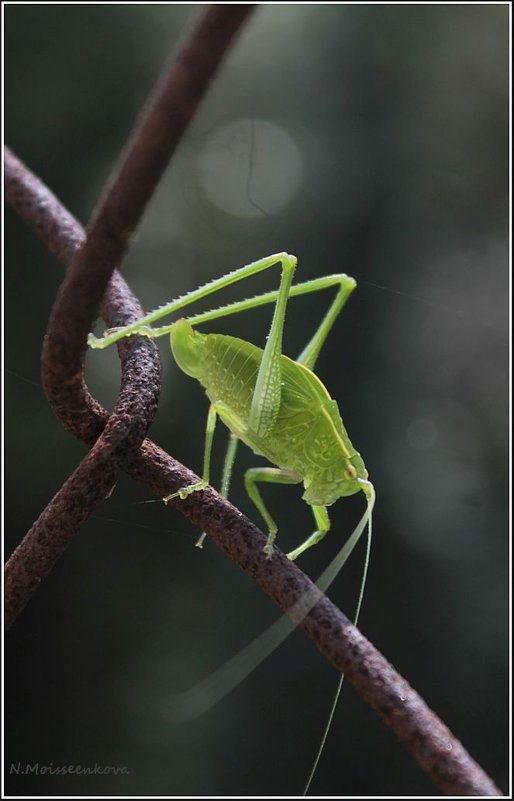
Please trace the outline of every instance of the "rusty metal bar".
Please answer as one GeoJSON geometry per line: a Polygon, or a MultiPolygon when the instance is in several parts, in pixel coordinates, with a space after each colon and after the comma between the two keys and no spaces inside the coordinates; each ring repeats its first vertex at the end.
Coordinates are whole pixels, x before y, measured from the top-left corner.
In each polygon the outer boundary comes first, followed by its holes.
{"type": "Polygon", "coordinates": [[[254,9],[253,5],[211,5],[201,9],[148,100],[124,151],[107,184],[88,225],[84,244],[74,256],[56,298],[43,346],[42,363],[42,380],[46,395],[56,415],[68,426],[68,410],[87,409],[90,402],[83,380],[83,357],[87,337],[112,273],[124,254],[130,237],[141,218],[148,201],[237,32],[254,9]]]}
{"type": "Polygon", "coordinates": [[[144,211],[146,204],[235,35],[255,6],[213,6],[201,10],[151,96],[93,215],[85,237],[81,237],[68,214],[66,224],[73,229],[70,265],[56,298],[43,344],[42,377],[45,392],[54,412],[67,428],[94,446],[79,467],[52,500],[6,564],[6,615],[10,622],[19,613],[73,536],[114,484],[123,465],[139,447],[153,418],[159,395],[160,368],[156,345],[143,339],[121,344],[122,380],[117,406],[106,424],[106,413],[90,395],[83,377],[83,361],[87,336],[107,287],[110,291],[110,309],[117,325],[123,325],[142,316],[140,305],[124,293],[125,286],[112,271],[127,247],[128,239],[144,211]]]}

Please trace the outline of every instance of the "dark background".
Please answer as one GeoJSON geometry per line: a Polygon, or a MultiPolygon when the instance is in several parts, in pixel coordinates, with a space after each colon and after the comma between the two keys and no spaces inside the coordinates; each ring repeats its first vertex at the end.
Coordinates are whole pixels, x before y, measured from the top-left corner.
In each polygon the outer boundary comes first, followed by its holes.
{"type": "MultiPolygon", "coordinates": [[[[508,463],[507,459],[508,231],[508,6],[460,5],[268,5],[260,8],[231,53],[150,204],[122,270],[148,310],[226,271],[281,249],[299,256],[298,280],[346,270],[359,286],[336,324],[316,368],[337,401],[351,438],[363,456],[377,491],[374,548],[360,627],[432,706],[503,789],[507,791],[507,605],[508,463]]],[[[149,699],[179,692],[206,676],[277,617],[273,604],[210,542],[202,553],[192,546],[198,533],[180,514],[150,500],[144,489],[124,477],[52,571],[6,639],[6,791],[15,795],[242,794],[299,794],[312,762],[336,685],[336,674],[298,632],[206,716],[174,728],[150,711],[149,699]],[[9,776],[11,763],[127,766],[128,776],[9,776]]],[[[172,5],[32,5],[6,6],[6,134],[8,143],[84,224],[144,100],[195,7],[172,5]]],[[[11,211],[6,212],[6,556],[85,453],[52,416],[40,386],[39,350],[62,270],[11,211]]],[[[438,792],[395,739],[347,686],[311,792],[322,795],[424,795],[438,792]]],[[[200,387],[174,367],[166,341],[161,341],[164,369],[162,400],[150,435],[185,464],[200,470],[207,402],[200,387]]],[[[279,544],[289,550],[310,532],[311,516],[297,487],[269,488],[264,493],[280,525],[279,544]]],[[[341,500],[332,508],[333,530],[323,543],[302,558],[301,567],[316,578],[362,514],[363,497],[341,500]]],[[[292,357],[302,349],[329,301],[327,296],[295,300],[290,305],[284,349],[292,357]]],[[[93,392],[111,407],[119,374],[115,352],[88,354],[88,379],[93,392]]],[[[262,344],[271,317],[269,308],[213,327],[262,344]]],[[[339,577],[329,594],[349,615],[355,605],[363,548],[339,577]]],[[[232,498],[256,523],[259,517],[243,493],[242,473],[260,460],[245,451],[234,474],[232,498]]],[[[275,273],[226,294],[227,300],[276,286],[275,273]]],[[[226,436],[219,432],[215,464],[219,467],[226,436]]]]}

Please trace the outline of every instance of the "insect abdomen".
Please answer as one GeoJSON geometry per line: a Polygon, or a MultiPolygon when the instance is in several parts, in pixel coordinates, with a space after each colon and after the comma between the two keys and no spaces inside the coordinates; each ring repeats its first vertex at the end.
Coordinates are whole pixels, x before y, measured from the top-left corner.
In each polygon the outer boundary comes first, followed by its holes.
{"type": "Polygon", "coordinates": [[[262,455],[276,465],[294,472],[301,478],[327,471],[342,474],[349,453],[340,448],[341,436],[350,446],[338,414],[333,420],[328,411],[335,403],[324,386],[310,370],[281,355],[282,381],[279,411],[273,428],[263,437],[259,437],[248,425],[254,390],[263,353],[262,349],[241,339],[225,335],[203,334],[192,329],[187,321],[179,321],[177,334],[172,336],[172,346],[179,366],[203,385],[211,402],[224,404],[241,422],[241,430],[235,430],[231,422],[220,413],[228,427],[256,453],[262,455]],[[334,424],[338,430],[334,438],[334,424]]]}
{"type": "MultiPolygon", "coordinates": [[[[272,430],[264,437],[258,437],[252,430],[243,438],[254,451],[263,455],[276,465],[292,470],[303,477],[306,469],[305,447],[319,414],[320,403],[329,396],[322,384],[322,401],[318,396],[318,386],[306,393],[303,384],[298,392],[297,382],[303,382],[305,370],[298,365],[281,355],[283,376],[281,397],[278,415],[272,430]]],[[[221,401],[246,423],[248,422],[257,375],[264,350],[252,344],[234,337],[213,334],[206,336],[203,352],[203,376],[199,379],[204,386],[211,401],[221,401]]]]}
{"type": "Polygon", "coordinates": [[[255,384],[263,350],[241,339],[224,335],[210,334],[205,337],[202,362],[202,376],[198,378],[207,391],[212,402],[221,401],[231,408],[233,412],[246,421],[248,420],[255,384]]]}

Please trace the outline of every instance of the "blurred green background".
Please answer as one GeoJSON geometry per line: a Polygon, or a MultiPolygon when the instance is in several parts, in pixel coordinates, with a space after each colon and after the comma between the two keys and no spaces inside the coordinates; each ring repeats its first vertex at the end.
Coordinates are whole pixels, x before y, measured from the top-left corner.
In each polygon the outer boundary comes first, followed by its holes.
{"type": "MultiPolygon", "coordinates": [[[[299,256],[298,280],[343,270],[356,277],[359,285],[326,344],[316,370],[338,403],[350,436],[363,455],[377,491],[374,546],[361,628],[433,707],[503,789],[507,791],[508,325],[508,5],[275,5],[260,7],[229,56],[150,204],[122,270],[148,310],[227,271],[281,249],[299,256]]],[[[198,532],[179,514],[150,499],[145,489],[123,477],[38,591],[6,640],[6,792],[17,795],[268,795],[301,794],[326,718],[338,677],[303,636],[295,632],[255,673],[204,717],[173,727],[152,711],[155,700],[186,689],[212,671],[278,617],[273,604],[210,542],[203,552],[192,547],[198,532]],[[10,764],[127,766],[128,775],[60,776],[10,775],[10,764]]],[[[193,5],[21,5],[6,6],[6,139],[10,146],[84,224],[142,105],[184,27],[198,9],[193,5]]],[[[7,556],[84,454],[84,446],[65,433],[48,408],[39,380],[42,336],[63,271],[9,209],[6,216],[6,552],[7,556]]],[[[311,792],[320,795],[430,795],[438,792],[378,719],[347,685],[311,792]]],[[[201,388],[176,368],[163,340],[163,391],[151,437],[188,466],[200,470],[207,403],[201,388]]],[[[280,525],[279,544],[289,550],[310,532],[311,516],[298,487],[269,488],[264,493],[280,525]]],[[[300,562],[316,578],[363,512],[362,496],[332,506],[333,531],[300,562]]],[[[284,347],[289,356],[300,352],[328,303],[328,295],[291,302],[284,347]]],[[[86,358],[90,389],[111,408],[119,376],[116,353],[96,352],[86,358]]],[[[211,327],[262,344],[271,318],[269,308],[211,327]]],[[[362,547],[329,592],[332,599],[351,615],[362,565],[362,547]]],[[[261,461],[241,448],[231,499],[257,523],[259,518],[243,492],[242,470],[261,461]]],[[[227,293],[227,300],[276,286],[277,274],[227,293]]],[[[219,471],[226,433],[218,432],[216,466],[219,471]]]]}

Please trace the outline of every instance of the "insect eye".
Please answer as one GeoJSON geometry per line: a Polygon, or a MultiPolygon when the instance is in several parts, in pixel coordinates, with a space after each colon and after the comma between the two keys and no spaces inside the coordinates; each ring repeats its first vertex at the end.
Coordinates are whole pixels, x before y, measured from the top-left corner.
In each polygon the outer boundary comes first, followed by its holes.
{"type": "Polygon", "coordinates": [[[356,478],[357,474],[355,467],[351,464],[349,464],[346,469],[344,474],[345,478],[349,479],[353,479],[356,478]]]}

